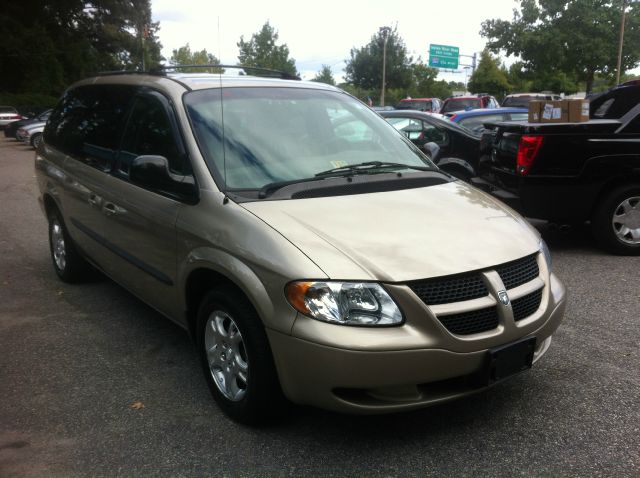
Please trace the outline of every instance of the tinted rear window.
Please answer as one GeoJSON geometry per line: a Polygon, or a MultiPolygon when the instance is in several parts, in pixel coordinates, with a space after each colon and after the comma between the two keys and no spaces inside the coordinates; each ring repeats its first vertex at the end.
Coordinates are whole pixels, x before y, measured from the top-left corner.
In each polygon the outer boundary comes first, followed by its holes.
{"type": "Polygon", "coordinates": [[[87,155],[95,155],[97,150],[102,155],[112,153],[118,146],[120,133],[128,107],[134,92],[134,87],[110,85],[111,86],[86,86],[67,91],[50,117],[45,133],[45,141],[67,154],[81,158],[87,155]]]}
{"type": "Polygon", "coordinates": [[[503,107],[528,107],[529,101],[536,99],[542,99],[542,97],[524,96],[517,97],[506,97],[502,104],[503,107]]]}
{"type": "Polygon", "coordinates": [[[426,110],[432,110],[432,101],[401,101],[397,106],[396,104],[396,109],[407,109],[423,111],[426,110]]]}
{"type": "Polygon", "coordinates": [[[448,100],[443,107],[441,113],[445,112],[465,110],[466,109],[472,109],[481,108],[481,103],[479,99],[454,99],[452,100],[448,100]]]}

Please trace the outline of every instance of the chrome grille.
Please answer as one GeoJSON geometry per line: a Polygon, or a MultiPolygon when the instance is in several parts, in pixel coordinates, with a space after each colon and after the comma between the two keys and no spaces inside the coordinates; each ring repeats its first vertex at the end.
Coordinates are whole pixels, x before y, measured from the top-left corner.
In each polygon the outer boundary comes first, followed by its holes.
{"type": "Polygon", "coordinates": [[[507,263],[497,267],[496,270],[500,276],[506,289],[512,289],[530,281],[539,276],[539,269],[537,261],[537,254],[535,254],[518,260],[507,263]]]}
{"type": "Polygon", "coordinates": [[[542,295],[542,289],[539,290],[514,300],[511,303],[513,312],[514,320],[518,321],[528,317],[536,312],[540,306],[542,295]]]}
{"type": "Polygon", "coordinates": [[[472,275],[450,276],[449,278],[437,279],[415,282],[408,284],[412,291],[425,303],[429,305],[435,305],[453,302],[457,302],[479,298],[488,295],[487,288],[479,274],[472,275]]]}
{"type": "Polygon", "coordinates": [[[466,335],[473,334],[494,329],[498,326],[498,317],[496,307],[492,307],[474,311],[437,317],[441,323],[452,333],[460,335],[466,335]]]}

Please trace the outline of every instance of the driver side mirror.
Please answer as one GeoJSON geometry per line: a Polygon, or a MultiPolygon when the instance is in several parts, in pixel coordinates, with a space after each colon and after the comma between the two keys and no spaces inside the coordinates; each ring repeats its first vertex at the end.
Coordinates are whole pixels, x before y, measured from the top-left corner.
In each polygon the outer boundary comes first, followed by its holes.
{"type": "Polygon", "coordinates": [[[195,203],[198,199],[198,189],[193,176],[181,175],[175,174],[170,171],[169,163],[166,157],[154,155],[142,155],[135,158],[130,165],[129,176],[130,181],[140,186],[170,197],[189,203],[195,203]]]}

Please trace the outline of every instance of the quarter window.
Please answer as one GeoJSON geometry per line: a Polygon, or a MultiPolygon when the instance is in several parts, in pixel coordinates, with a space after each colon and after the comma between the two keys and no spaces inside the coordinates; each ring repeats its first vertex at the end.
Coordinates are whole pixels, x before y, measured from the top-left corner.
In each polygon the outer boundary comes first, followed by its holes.
{"type": "Polygon", "coordinates": [[[90,86],[80,87],[66,93],[56,109],[51,115],[45,134],[45,140],[53,146],[65,153],[92,166],[105,170],[110,169],[114,154],[118,147],[121,128],[130,100],[132,92],[132,87],[112,85],[108,87],[98,86],[90,86]]]}

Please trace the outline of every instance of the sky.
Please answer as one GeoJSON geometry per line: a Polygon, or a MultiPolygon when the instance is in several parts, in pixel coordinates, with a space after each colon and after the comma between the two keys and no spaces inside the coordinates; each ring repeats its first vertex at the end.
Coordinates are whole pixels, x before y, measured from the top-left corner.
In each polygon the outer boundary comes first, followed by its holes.
{"type": "MultiPolygon", "coordinates": [[[[237,43],[242,35],[248,41],[268,20],[279,34],[278,44],[286,43],[303,79],[312,79],[324,63],[329,65],[337,81],[342,81],[345,62],[350,56],[350,49],[365,46],[381,26],[396,27],[413,58],[421,57],[427,63],[429,44],[458,46],[462,55],[470,55],[483,49],[486,41],[479,34],[482,20],[494,18],[511,20],[514,8],[520,3],[515,0],[493,0],[484,2],[476,0],[424,0],[420,2],[404,2],[385,0],[323,0],[312,2],[281,0],[262,1],[254,0],[231,1],[193,0],[152,0],[153,19],[160,22],[159,38],[163,46],[162,55],[170,59],[173,50],[189,43],[192,51],[206,50],[220,59],[222,64],[236,64],[238,52],[237,43]]],[[[471,73],[461,67],[459,73],[440,74],[441,79],[464,82],[471,73]]],[[[470,62],[470,58],[461,57],[461,62],[470,62]]]]}

